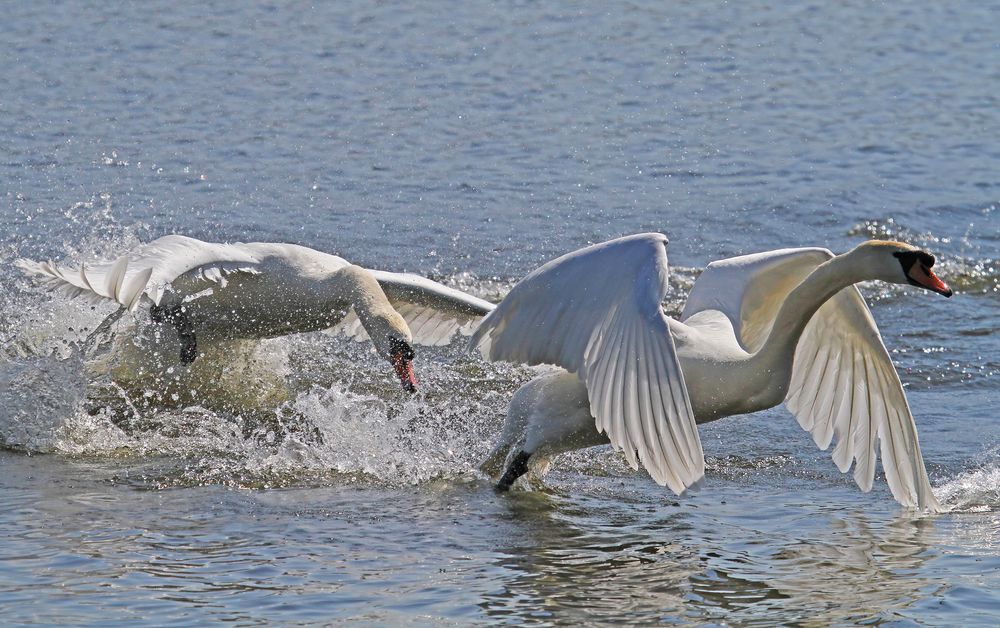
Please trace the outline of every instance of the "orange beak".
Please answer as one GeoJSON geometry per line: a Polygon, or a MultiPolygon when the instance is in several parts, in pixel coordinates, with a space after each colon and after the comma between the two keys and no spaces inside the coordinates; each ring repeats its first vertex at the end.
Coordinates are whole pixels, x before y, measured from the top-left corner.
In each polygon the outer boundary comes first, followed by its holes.
{"type": "Polygon", "coordinates": [[[404,390],[414,394],[417,390],[417,383],[414,374],[412,360],[405,357],[404,353],[402,351],[395,353],[392,357],[391,362],[404,390]]]}
{"type": "Polygon", "coordinates": [[[953,293],[952,289],[935,275],[930,269],[920,264],[914,264],[910,270],[908,276],[914,283],[946,297],[951,297],[953,293]]]}

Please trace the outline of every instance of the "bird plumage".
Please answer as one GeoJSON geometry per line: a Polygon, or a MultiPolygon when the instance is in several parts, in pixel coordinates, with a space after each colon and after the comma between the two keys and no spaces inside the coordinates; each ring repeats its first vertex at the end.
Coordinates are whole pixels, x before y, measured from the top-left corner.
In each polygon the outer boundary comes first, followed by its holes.
{"type": "MultiPolygon", "coordinates": [[[[562,434],[578,434],[581,414],[573,402],[561,413],[549,395],[585,395],[595,433],[602,433],[634,465],[640,460],[656,481],[680,493],[703,475],[703,458],[695,424],[763,409],[784,402],[822,449],[835,437],[834,461],[843,472],[854,464],[856,482],[866,492],[873,484],[876,442],[881,442],[882,463],[892,494],[903,505],[929,510],[941,509],[931,490],[918,445],[915,425],[899,380],[870,313],[854,283],[874,278],[904,284],[920,274],[897,259],[917,254],[916,248],[900,243],[871,242],[838,257],[821,248],[785,249],[713,262],[696,281],[679,321],[666,318],[659,307],[666,290],[666,238],[660,234],[639,234],[588,247],[548,263],[524,278],[483,322],[470,341],[490,359],[559,365],[565,373],[544,375],[519,397],[507,420],[525,427],[498,447],[528,446],[556,451],[567,449],[562,434]],[[573,388],[569,375],[584,385],[573,388]]],[[[931,273],[932,280],[917,284],[949,296],[951,291],[931,273]]]]}

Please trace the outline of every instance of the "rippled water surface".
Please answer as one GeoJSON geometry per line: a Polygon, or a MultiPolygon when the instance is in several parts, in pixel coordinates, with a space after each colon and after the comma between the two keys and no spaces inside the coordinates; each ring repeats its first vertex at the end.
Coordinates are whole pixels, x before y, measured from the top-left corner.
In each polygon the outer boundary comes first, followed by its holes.
{"type": "Polygon", "coordinates": [[[1000,619],[1000,340],[1000,51],[996,38],[1000,9],[994,4],[751,3],[632,3],[620,5],[433,3],[420,9],[374,3],[166,5],[14,4],[0,25],[0,213],[0,471],[0,607],[6,624],[190,624],[208,621],[457,625],[653,623],[738,625],[859,624],[995,625],[1000,619]],[[548,476],[501,497],[476,468],[498,434],[507,402],[531,371],[469,358],[460,347],[421,350],[416,364],[424,392],[405,398],[368,347],[319,333],[223,347],[167,382],[126,376],[109,361],[136,330],[129,316],[116,327],[116,343],[96,350],[81,341],[112,310],[43,293],[12,268],[13,260],[110,258],[137,242],[176,232],[211,240],[296,242],[333,252],[372,268],[421,273],[496,302],[522,275],[554,256],[609,237],[654,229],[668,234],[672,276],[666,309],[676,314],[703,264],[721,257],[788,246],[821,245],[839,252],[868,237],[903,239],[936,253],[941,276],[958,291],[951,300],[899,286],[863,285],[908,393],[935,493],[953,512],[925,518],[898,508],[879,473],[872,493],[860,493],[782,407],[701,427],[708,472],[701,488],[679,499],[601,447],[558,458],[548,476]]]}

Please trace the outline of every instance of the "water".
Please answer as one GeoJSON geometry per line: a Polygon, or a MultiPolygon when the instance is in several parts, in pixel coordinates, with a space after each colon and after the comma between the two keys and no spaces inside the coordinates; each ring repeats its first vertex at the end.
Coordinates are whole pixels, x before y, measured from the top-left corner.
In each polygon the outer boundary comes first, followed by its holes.
{"type": "Polygon", "coordinates": [[[1000,615],[1000,448],[995,409],[1000,402],[1000,178],[997,4],[795,5],[751,3],[631,3],[621,7],[443,2],[417,10],[387,4],[120,6],[16,4],[0,26],[0,178],[3,182],[0,297],[0,505],[0,607],[7,623],[363,622],[384,624],[579,623],[995,625],[1000,615]],[[531,373],[517,367],[483,364],[455,347],[419,353],[422,396],[406,399],[367,348],[317,333],[238,348],[173,381],[122,385],[93,355],[81,356],[80,341],[111,310],[43,295],[10,268],[14,259],[103,257],[171,231],[211,240],[290,241],[334,252],[366,266],[419,272],[494,301],[538,263],[591,242],[648,229],[668,233],[673,276],[667,309],[677,313],[699,268],[718,257],[788,246],[819,245],[842,251],[866,237],[901,238],[937,253],[941,276],[959,291],[950,301],[902,287],[864,286],[913,406],[933,486],[953,513],[922,518],[898,509],[879,474],[871,494],[861,494],[780,408],[703,427],[708,476],[701,490],[679,499],[602,448],[564,456],[534,489],[497,497],[475,467],[497,436],[508,397],[531,373]]]}

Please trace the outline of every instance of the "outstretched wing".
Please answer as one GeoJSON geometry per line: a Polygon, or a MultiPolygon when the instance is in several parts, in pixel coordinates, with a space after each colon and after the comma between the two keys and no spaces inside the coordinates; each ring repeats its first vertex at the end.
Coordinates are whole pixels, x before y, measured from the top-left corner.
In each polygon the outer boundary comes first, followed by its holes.
{"type": "Polygon", "coordinates": [[[916,426],[899,378],[881,338],[874,320],[858,289],[853,285],[837,294],[822,307],[808,324],[796,348],[791,382],[785,403],[802,427],[811,433],[814,440],[821,449],[826,450],[835,436],[837,442],[832,457],[841,472],[847,472],[854,461],[854,478],[859,487],[866,492],[872,488],[876,457],[875,449],[876,439],[880,442],[881,460],[886,480],[895,499],[904,506],[935,512],[943,510],[932,492],[920,450],[916,426]]]}
{"type": "Polygon", "coordinates": [[[520,281],[471,336],[470,348],[480,348],[487,359],[537,364],[554,364],[577,374],[586,386],[598,430],[606,432],[613,445],[622,450],[634,469],[640,460],[653,478],[679,494],[704,475],[704,460],[699,437],[667,320],[660,307],[667,285],[666,236],[653,233],[631,236],[588,247],[547,263],[520,281]]]}
{"type": "MultiPolygon", "coordinates": [[[[430,346],[448,345],[457,332],[464,336],[470,335],[480,319],[494,309],[494,304],[420,276],[414,274],[379,271],[369,271],[379,283],[393,307],[406,321],[410,329],[413,343],[430,346]]],[[[331,333],[342,333],[359,341],[367,339],[368,335],[358,318],[352,310],[340,323],[331,329],[331,333]]]]}
{"type": "MultiPolygon", "coordinates": [[[[930,486],[918,444],[916,427],[901,384],[873,318],[858,289],[850,285],[829,300],[811,317],[796,348],[786,405],[803,428],[810,432],[817,445],[825,451],[836,437],[833,459],[843,473],[854,464],[854,481],[866,492],[872,488],[876,462],[875,443],[880,440],[882,463],[891,492],[901,505],[932,511],[941,510],[930,486]]],[[[769,335],[778,309],[790,292],[820,264],[834,257],[830,251],[816,247],[773,251],[712,262],[695,283],[682,314],[682,321],[702,310],[719,310],[731,320],[739,342],[749,352],[757,351],[769,335]]]]}
{"type": "Polygon", "coordinates": [[[209,243],[178,235],[169,235],[140,246],[111,262],[92,264],[83,263],[78,267],[59,266],[50,261],[36,262],[23,259],[17,261],[16,265],[44,286],[72,297],[82,296],[95,301],[110,299],[134,312],[143,296],[147,296],[157,305],[169,288],[190,295],[216,284],[225,286],[228,276],[234,273],[257,273],[259,260],[252,252],[242,245],[209,243]]]}

